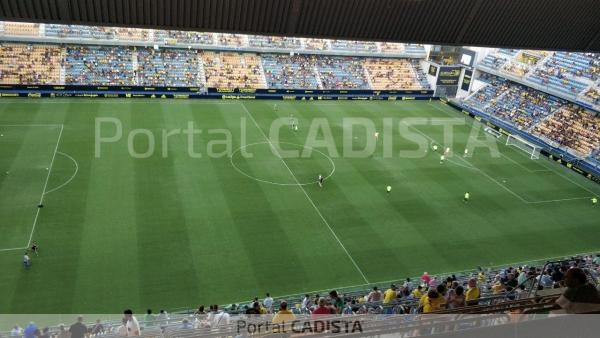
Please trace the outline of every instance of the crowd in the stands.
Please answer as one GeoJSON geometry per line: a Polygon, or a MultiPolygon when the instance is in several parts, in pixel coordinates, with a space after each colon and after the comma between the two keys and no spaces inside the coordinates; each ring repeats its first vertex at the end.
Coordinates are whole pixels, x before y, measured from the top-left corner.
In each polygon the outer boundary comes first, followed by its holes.
{"type": "Polygon", "coordinates": [[[204,33],[189,31],[161,31],[157,30],[154,34],[155,40],[168,43],[167,44],[179,43],[194,44],[210,45],[214,44],[214,33],[204,33]]]}
{"type": "MultiPolygon", "coordinates": [[[[7,84],[58,84],[81,85],[121,85],[244,88],[327,89],[429,89],[429,84],[417,60],[407,59],[384,59],[337,56],[291,54],[261,54],[253,53],[200,51],[193,49],[79,45],[0,44],[0,81],[7,84]]],[[[184,33],[171,36],[175,38],[188,38],[199,42],[207,37],[184,33]]]]}
{"type": "Polygon", "coordinates": [[[336,40],[331,40],[331,47],[333,50],[352,51],[368,51],[372,52],[377,51],[377,46],[374,42],[358,41],[336,40]]]}
{"type": "Polygon", "coordinates": [[[106,85],[130,85],[134,84],[134,72],[132,58],[132,49],[127,47],[76,46],[67,46],[66,51],[65,59],[63,63],[65,71],[65,84],[106,85]]]}
{"type": "Polygon", "coordinates": [[[0,43],[0,83],[7,84],[30,84],[39,85],[58,84],[60,81],[60,72],[61,50],[58,46],[34,45],[28,45],[5,43],[0,43]]]}
{"type": "Polygon", "coordinates": [[[210,52],[204,51],[202,55],[207,86],[217,88],[266,88],[266,84],[261,71],[260,63],[260,59],[258,55],[249,53],[215,52],[210,52]]]}
{"type": "Polygon", "coordinates": [[[365,60],[361,58],[351,57],[322,56],[317,59],[316,63],[324,89],[370,89],[370,88],[363,65],[365,60]]]}
{"type": "Polygon", "coordinates": [[[261,57],[268,88],[287,89],[314,89],[319,88],[319,82],[317,77],[314,59],[310,56],[302,55],[270,54],[263,54],[261,57]]]}
{"type": "Polygon", "coordinates": [[[560,147],[579,157],[588,157],[600,150],[600,118],[598,114],[566,101],[527,87],[490,75],[486,74],[483,79],[489,83],[463,101],[464,105],[502,120],[520,129],[529,130],[534,135],[555,146],[560,147]]]}
{"type": "Polygon", "coordinates": [[[573,150],[579,155],[588,156],[600,148],[600,117],[580,107],[572,105],[568,105],[563,107],[549,118],[534,128],[534,134],[542,136],[559,145],[567,147],[573,150]]]}
{"type": "Polygon", "coordinates": [[[249,37],[249,47],[270,48],[280,48],[299,49],[301,46],[301,40],[297,38],[282,37],[266,36],[260,36],[257,35],[249,37]]]}
{"type": "Polygon", "coordinates": [[[164,309],[156,313],[150,309],[137,316],[129,309],[124,311],[120,321],[101,319],[86,323],[87,318],[77,317],[72,325],[59,324],[55,327],[39,328],[34,322],[17,324],[5,335],[20,338],[79,338],[103,336],[161,336],[165,334],[180,334],[197,330],[225,328],[239,315],[249,318],[253,315],[261,315],[275,323],[289,322],[303,316],[314,319],[335,315],[348,316],[370,314],[425,314],[448,310],[460,312],[470,307],[486,305],[496,305],[506,302],[531,299],[538,294],[554,295],[555,305],[551,310],[560,313],[588,313],[600,310],[600,292],[598,288],[600,273],[600,254],[580,256],[550,264],[524,265],[492,269],[478,269],[470,272],[441,276],[425,273],[418,279],[407,278],[403,281],[386,285],[373,286],[369,289],[345,292],[334,290],[321,294],[307,294],[302,297],[294,297],[287,299],[275,299],[268,293],[262,298],[256,297],[250,301],[225,306],[211,305],[207,309],[202,304],[193,311],[169,315],[164,309]]]}
{"type": "Polygon", "coordinates": [[[595,105],[600,104],[598,96],[600,73],[600,54],[567,52],[553,52],[500,49],[487,55],[481,61],[479,65],[499,72],[518,77],[524,81],[550,89],[571,96],[581,96],[582,99],[595,105]]]}
{"type": "Polygon", "coordinates": [[[364,65],[370,77],[372,88],[378,90],[389,90],[398,88],[411,89],[421,89],[425,88],[416,73],[414,65],[406,59],[367,59],[364,65]]]}
{"type": "Polygon", "coordinates": [[[513,84],[508,86],[501,96],[497,100],[493,100],[486,110],[489,113],[502,119],[510,122],[520,129],[528,130],[534,125],[540,122],[540,120],[557,110],[560,106],[565,104],[564,101],[527,87],[520,85],[513,84]]]}
{"type": "Polygon", "coordinates": [[[148,48],[141,48],[137,50],[138,63],[137,74],[138,84],[144,86],[168,86],[191,87],[201,87],[203,82],[200,77],[198,53],[196,50],[170,49],[164,49],[156,50],[148,48]]]}

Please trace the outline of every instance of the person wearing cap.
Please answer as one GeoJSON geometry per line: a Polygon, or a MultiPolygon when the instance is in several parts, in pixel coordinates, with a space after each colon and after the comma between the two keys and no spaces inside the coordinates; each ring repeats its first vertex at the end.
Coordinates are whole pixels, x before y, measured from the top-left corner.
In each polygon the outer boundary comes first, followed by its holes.
{"type": "Polygon", "coordinates": [[[388,304],[392,302],[393,300],[397,298],[397,287],[393,284],[391,284],[390,288],[385,291],[384,293],[384,297],[383,304],[388,304]]]}

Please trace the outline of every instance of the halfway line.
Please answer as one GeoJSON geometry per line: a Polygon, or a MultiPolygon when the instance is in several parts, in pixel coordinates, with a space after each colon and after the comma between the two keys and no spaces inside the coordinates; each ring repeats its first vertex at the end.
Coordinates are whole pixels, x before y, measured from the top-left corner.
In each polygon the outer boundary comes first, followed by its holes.
{"type": "Polygon", "coordinates": [[[362,277],[364,281],[368,284],[369,282],[365,275],[344,245],[329,224],[315,204],[297,178],[293,172],[282,157],[277,149],[270,140],[259,125],[250,112],[246,107],[244,103],[240,103],[248,116],[253,122],[262,135],[267,141],[289,172],[314,209],[320,217],[329,230],[346,254],[362,277]]]}

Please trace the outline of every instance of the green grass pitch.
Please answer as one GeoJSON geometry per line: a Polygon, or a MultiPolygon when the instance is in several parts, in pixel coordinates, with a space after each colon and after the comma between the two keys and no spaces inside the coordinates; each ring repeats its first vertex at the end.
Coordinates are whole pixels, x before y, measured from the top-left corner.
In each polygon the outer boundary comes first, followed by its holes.
{"type": "MultiPolygon", "coordinates": [[[[245,301],[268,292],[276,296],[393,280],[428,272],[439,273],[599,250],[600,209],[591,205],[590,196],[600,195],[600,186],[546,159],[530,160],[525,153],[497,142],[502,157],[491,157],[489,152],[476,150],[471,158],[463,159],[461,155],[475,122],[440,102],[319,102],[42,99],[38,100],[2,99],[0,107],[0,235],[0,313],[113,313],[132,307],[137,313],[149,308],[175,309],[203,304],[245,301]],[[394,119],[393,151],[418,149],[416,144],[398,134],[400,119],[408,117],[443,118],[452,117],[465,120],[467,124],[454,127],[452,150],[456,153],[441,166],[439,155],[431,152],[420,158],[383,157],[381,147],[387,136],[382,135],[375,155],[364,158],[329,158],[314,150],[310,157],[282,161],[271,152],[265,138],[272,120],[293,114],[301,126],[296,133],[284,126],[280,136],[285,149],[296,149],[305,142],[311,121],[319,117],[329,123],[338,150],[343,149],[343,117],[370,118],[381,131],[384,117],[394,119]],[[205,153],[209,143],[224,137],[206,132],[217,127],[231,131],[234,151],[241,146],[241,118],[246,122],[247,151],[255,155],[244,159],[237,150],[232,157],[209,158],[205,153]],[[122,121],[124,136],[119,142],[103,145],[100,159],[94,156],[94,122],[96,117],[117,117],[122,121]],[[132,158],[127,151],[127,134],[135,128],[147,128],[156,135],[156,152],[147,159],[132,158]],[[185,135],[170,137],[166,157],[161,154],[161,129],[186,128],[189,120],[204,131],[193,145],[205,156],[196,159],[188,155],[185,135]],[[24,270],[20,261],[30,238],[38,242],[42,250],[29,271],[24,270]],[[335,165],[335,170],[322,189],[315,184],[296,185],[315,181],[318,174],[329,175],[335,165]],[[462,196],[468,190],[472,198],[465,205],[462,196]],[[44,209],[36,208],[45,190],[44,209]],[[394,187],[389,195],[384,189],[387,185],[394,187]]],[[[443,128],[432,124],[413,127],[411,132],[441,143],[443,128]]],[[[135,150],[147,149],[144,137],[135,137],[135,150]]],[[[356,129],[357,138],[349,141],[359,147],[367,141],[356,129]]]]}

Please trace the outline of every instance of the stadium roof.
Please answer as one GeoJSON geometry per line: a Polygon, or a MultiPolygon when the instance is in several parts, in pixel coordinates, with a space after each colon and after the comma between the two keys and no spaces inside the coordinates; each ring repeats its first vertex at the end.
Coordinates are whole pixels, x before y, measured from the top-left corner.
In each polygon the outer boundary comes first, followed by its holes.
{"type": "Polygon", "coordinates": [[[342,0],[26,0],[0,0],[0,19],[4,20],[121,26],[246,33],[277,35],[445,44],[523,48],[576,50],[600,52],[600,1],[596,0],[342,0]]]}

